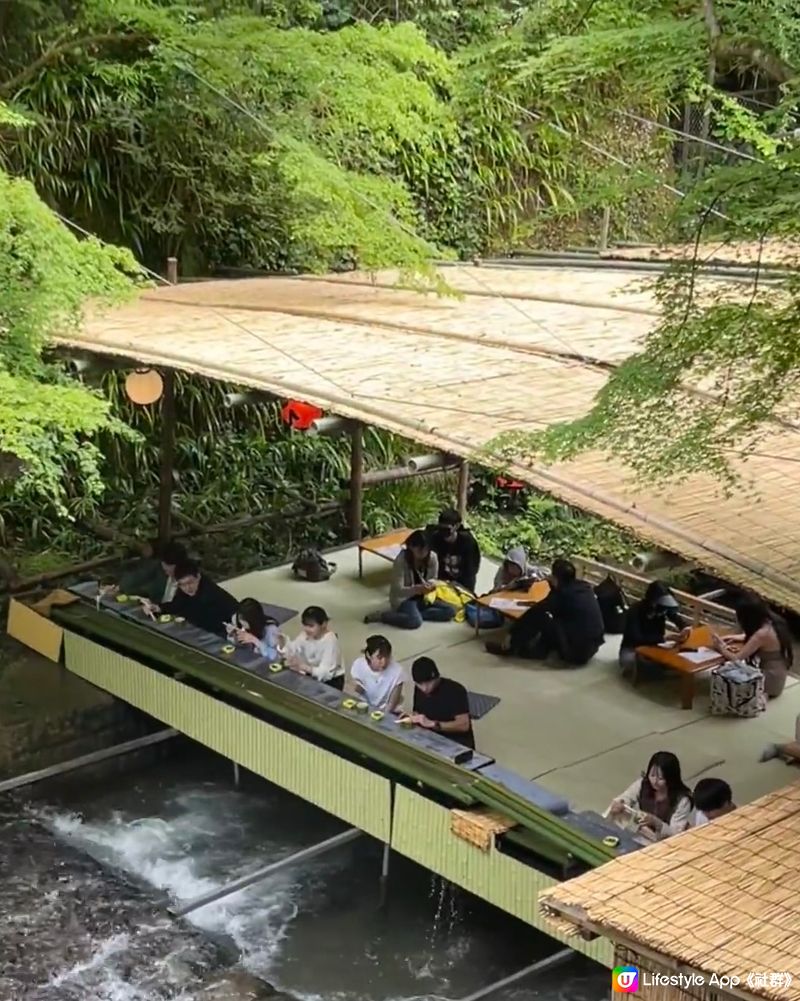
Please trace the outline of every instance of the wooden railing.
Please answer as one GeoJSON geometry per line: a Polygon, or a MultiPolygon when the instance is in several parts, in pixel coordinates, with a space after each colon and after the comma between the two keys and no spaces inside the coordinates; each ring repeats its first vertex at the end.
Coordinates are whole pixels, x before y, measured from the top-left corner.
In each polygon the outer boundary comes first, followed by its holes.
{"type": "MultiPolygon", "coordinates": [[[[572,561],[581,577],[595,584],[609,576],[616,581],[628,597],[641,598],[653,578],[640,575],[633,572],[580,557],[573,557],[572,561]]],[[[733,610],[710,600],[675,589],[671,588],[671,592],[679,603],[681,613],[692,625],[698,625],[704,622],[715,622],[727,625],[736,624],[736,617],[733,610]]]]}

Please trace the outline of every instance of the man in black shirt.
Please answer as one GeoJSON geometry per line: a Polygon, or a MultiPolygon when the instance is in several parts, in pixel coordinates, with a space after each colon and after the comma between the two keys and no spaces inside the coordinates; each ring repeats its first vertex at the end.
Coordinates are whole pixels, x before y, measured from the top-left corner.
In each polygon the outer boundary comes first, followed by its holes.
{"type": "Polygon", "coordinates": [[[573,666],[583,666],[596,654],[604,639],[604,627],[601,610],[593,589],[588,582],[576,579],[575,565],[566,560],[557,558],[552,567],[550,581],[550,592],[546,598],[534,605],[512,625],[504,643],[487,642],[486,650],[501,657],[511,655],[533,659],[545,659],[553,651],[557,652],[562,661],[573,666]]]}
{"type": "Polygon", "coordinates": [[[177,585],[176,594],[171,601],[160,606],[152,604],[146,606],[151,615],[161,612],[185,618],[191,624],[207,632],[222,636],[226,635],[225,624],[231,621],[238,608],[238,602],[234,597],[201,572],[198,564],[191,560],[186,560],[176,565],[174,574],[177,585]]]}
{"type": "Polygon", "coordinates": [[[412,721],[418,725],[442,734],[474,751],[475,741],[471,723],[467,689],[462,685],[451,679],[441,677],[435,661],[428,657],[419,657],[412,664],[412,677],[415,685],[412,721]]]}
{"type": "Polygon", "coordinates": [[[445,509],[439,514],[438,524],[427,526],[426,531],[432,551],[436,553],[439,566],[439,576],[441,580],[459,584],[467,590],[474,593],[481,557],[479,546],[473,535],[462,523],[458,512],[453,509],[445,509]]]}

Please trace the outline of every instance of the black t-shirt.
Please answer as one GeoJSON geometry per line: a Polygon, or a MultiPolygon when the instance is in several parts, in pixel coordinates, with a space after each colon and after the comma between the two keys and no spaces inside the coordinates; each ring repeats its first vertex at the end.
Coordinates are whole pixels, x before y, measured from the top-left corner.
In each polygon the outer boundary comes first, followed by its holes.
{"type": "Polygon", "coordinates": [[[425,530],[432,549],[436,553],[439,564],[439,578],[444,581],[453,581],[474,592],[477,574],[480,566],[481,556],[477,541],[469,530],[463,527],[459,529],[454,540],[448,542],[445,532],[437,525],[429,525],[425,530]]]}
{"type": "MultiPolygon", "coordinates": [[[[413,711],[423,715],[431,720],[443,723],[452,722],[458,716],[465,714],[469,716],[468,694],[465,687],[452,679],[441,678],[433,691],[427,695],[415,686],[414,695],[413,711]]],[[[463,733],[447,732],[445,736],[472,749],[476,748],[471,722],[469,730],[463,733]]]]}
{"type": "Polygon", "coordinates": [[[206,576],[202,574],[197,592],[194,596],[187,595],[179,589],[172,602],[161,609],[175,615],[182,616],[191,624],[207,632],[222,636],[226,636],[225,623],[230,621],[238,608],[238,602],[234,597],[206,576]]]}

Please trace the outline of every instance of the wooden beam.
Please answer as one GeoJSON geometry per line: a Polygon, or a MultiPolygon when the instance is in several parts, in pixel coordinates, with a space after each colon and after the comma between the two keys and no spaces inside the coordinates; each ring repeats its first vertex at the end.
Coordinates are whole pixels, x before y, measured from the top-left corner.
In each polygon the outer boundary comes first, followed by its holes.
{"type": "Polygon", "coordinates": [[[349,490],[349,518],[350,538],[354,541],[360,541],[362,537],[363,505],[363,472],[364,460],[363,425],[360,421],[353,425],[350,435],[351,439],[351,464],[349,490]]]}
{"type": "Polygon", "coordinates": [[[457,510],[463,522],[466,518],[470,476],[470,468],[468,460],[463,460],[460,464],[459,469],[457,497],[457,510]]]}
{"type": "Polygon", "coordinates": [[[163,373],[163,393],[161,401],[161,457],[158,512],[159,519],[158,538],[162,544],[170,539],[172,526],[172,501],[175,443],[175,432],[176,420],[174,390],[174,372],[166,369],[163,373]]]}

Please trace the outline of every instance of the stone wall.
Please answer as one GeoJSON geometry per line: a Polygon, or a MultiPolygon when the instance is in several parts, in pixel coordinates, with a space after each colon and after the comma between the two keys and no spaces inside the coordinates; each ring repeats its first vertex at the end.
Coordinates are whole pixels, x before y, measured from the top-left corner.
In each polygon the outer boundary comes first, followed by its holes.
{"type": "MultiPolygon", "coordinates": [[[[0,638],[0,779],[16,776],[129,740],[160,728],[161,724],[75,676],[3,634],[0,638]]],[[[105,764],[105,768],[131,767],[141,762],[140,752],[105,764]]],[[[163,748],[149,748],[141,753],[150,756],[164,752],[163,748]]]]}

